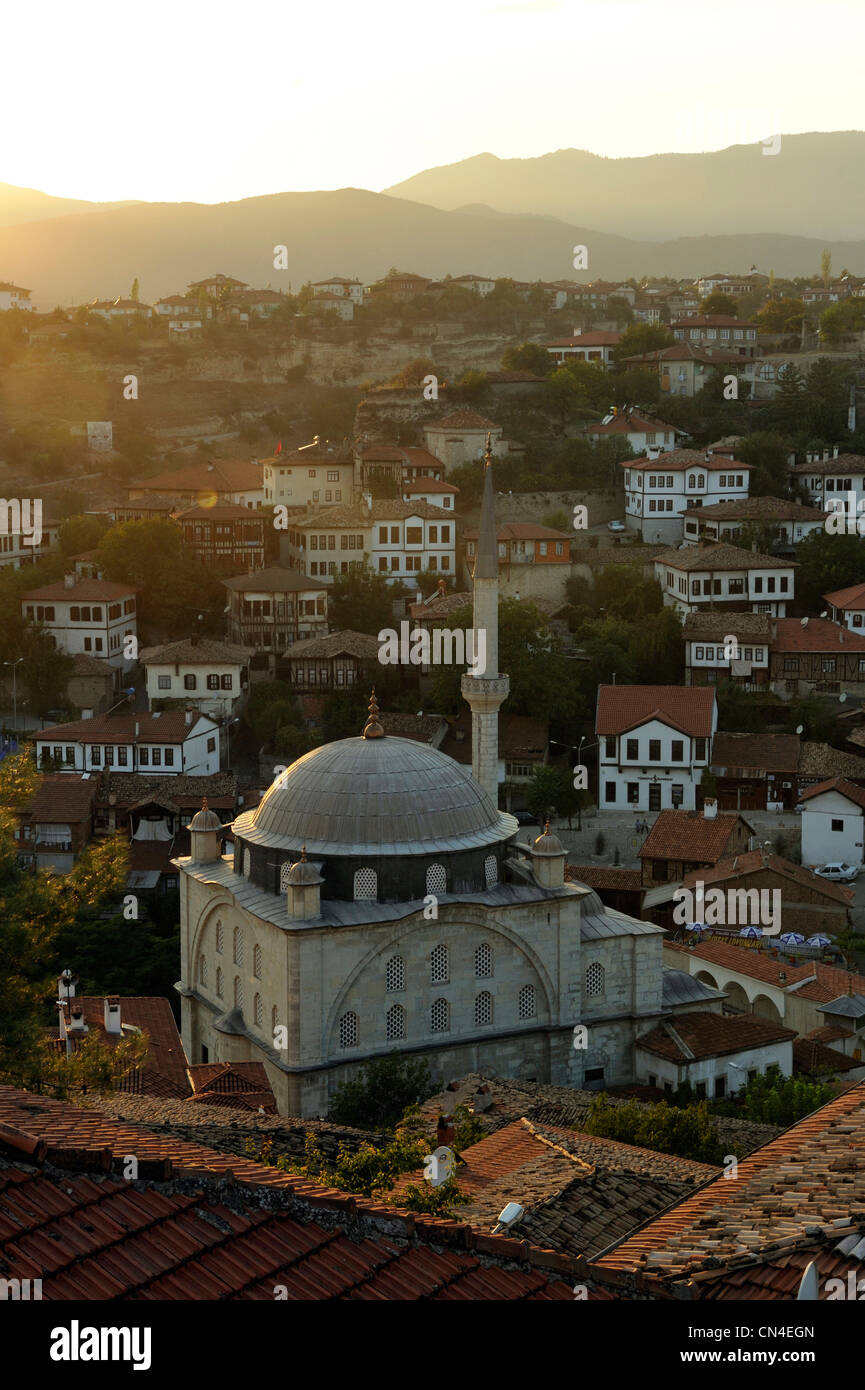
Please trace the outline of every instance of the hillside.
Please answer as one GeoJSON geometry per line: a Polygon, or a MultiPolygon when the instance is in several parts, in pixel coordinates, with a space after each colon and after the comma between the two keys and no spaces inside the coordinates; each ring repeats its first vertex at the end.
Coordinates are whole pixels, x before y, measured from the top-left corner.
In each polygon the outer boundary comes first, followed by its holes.
{"type": "Polygon", "coordinates": [[[219,205],[142,203],[0,227],[0,275],[31,288],[37,309],[126,293],[137,276],[142,300],[151,301],[217,270],[257,285],[296,290],[303,281],[340,273],[370,280],[394,266],[432,276],[470,272],[513,276],[520,279],[619,278],[634,275],[695,275],[718,269],[745,270],[753,263],[779,275],[815,274],[823,246],[831,247],[834,266],[865,274],[865,242],[766,234],[691,236],[665,242],[629,239],[543,216],[506,214],[491,217],[488,211],[445,211],[405,199],[354,189],[321,192],[276,194],[219,205]],[[589,247],[588,272],[573,272],[572,249],[576,243],[589,247]],[[288,245],[289,270],[273,269],[273,245],[288,245]]]}
{"type": "Polygon", "coordinates": [[[0,227],[11,226],[51,218],[129,206],[130,202],[102,203],[53,196],[33,189],[23,188],[0,182],[0,227]]]}
{"type": "Polygon", "coordinates": [[[609,159],[576,149],[564,149],[533,158],[501,159],[488,153],[420,173],[384,191],[390,194],[449,210],[480,202],[503,212],[547,214],[605,232],[642,238],[767,232],[840,240],[860,237],[865,218],[865,132],[853,131],[783,135],[777,155],[764,155],[760,142],[732,147],[712,152],[609,159]]]}

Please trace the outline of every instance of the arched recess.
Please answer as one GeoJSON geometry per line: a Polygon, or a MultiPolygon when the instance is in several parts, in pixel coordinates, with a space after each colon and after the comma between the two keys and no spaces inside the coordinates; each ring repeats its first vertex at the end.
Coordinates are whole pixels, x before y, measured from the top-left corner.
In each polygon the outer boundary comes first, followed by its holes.
{"type": "MultiPolygon", "coordinates": [[[[534,972],[537,991],[538,1020],[557,1021],[558,1000],[554,984],[545,965],[536,952],[524,938],[501,922],[492,922],[486,914],[469,911],[461,914],[460,921],[448,924],[449,931],[468,926],[478,929],[478,942],[486,939],[494,943],[498,937],[521,953],[534,972]]],[[[427,933],[433,924],[441,932],[442,923],[434,924],[422,919],[394,933],[391,939],[371,948],[345,979],[329,1010],[324,1035],[329,1057],[337,1052],[339,1016],[352,1006],[348,1001],[358,979],[378,960],[384,962],[394,953],[409,953],[408,941],[414,934],[427,933]]]]}
{"type": "Polygon", "coordinates": [[[195,986],[194,964],[198,957],[205,929],[209,926],[211,919],[235,906],[233,898],[228,893],[222,893],[206,902],[196,923],[188,932],[186,959],[182,962],[183,984],[195,986]]]}
{"type": "Polygon", "coordinates": [[[753,1013],[761,1018],[776,1022],[781,1022],[781,1016],[777,1007],[771,999],[764,994],[758,994],[753,1001],[753,1013]]]}
{"type": "Polygon", "coordinates": [[[742,985],[735,981],[729,981],[723,986],[726,996],[723,1006],[725,1010],[741,1014],[749,1014],[752,1010],[750,998],[742,985]]]}

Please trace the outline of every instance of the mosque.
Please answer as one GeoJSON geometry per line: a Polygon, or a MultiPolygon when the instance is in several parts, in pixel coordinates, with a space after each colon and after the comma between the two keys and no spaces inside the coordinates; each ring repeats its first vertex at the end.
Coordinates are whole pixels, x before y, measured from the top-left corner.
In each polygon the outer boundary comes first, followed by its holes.
{"type": "Polygon", "coordinates": [[[484,676],[464,675],[461,690],[472,711],[472,770],[415,741],[383,734],[374,695],[360,736],[329,743],[298,759],[273,783],[258,806],[233,821],[233,855],[221,854],[223,826],[206,806],[191,821],[191,857],[180,860],[182,1037],[192,1061],[262,1061],[282,1113],[306,1118],[327,1114],[330,1094],[364,1062],[394,1052],[425,1058],[436,1082],[474,1071],[577,1087],[632,1082],[634,1039],[671,1011],[663,996],[662,929],[607,908],[588,887],[564,880],[565,850],[549,828],[532,843],[522,843],[517,820],[497,808],[497,714],[509,691],[508,676],[498,672],[498,570],[492,472],[488,449],[473,591],[474,627],[486,630],[487,660],[484,676]],[[574,1047],[577,1024],[586,1025],[585,1046],[574,1047]]]}

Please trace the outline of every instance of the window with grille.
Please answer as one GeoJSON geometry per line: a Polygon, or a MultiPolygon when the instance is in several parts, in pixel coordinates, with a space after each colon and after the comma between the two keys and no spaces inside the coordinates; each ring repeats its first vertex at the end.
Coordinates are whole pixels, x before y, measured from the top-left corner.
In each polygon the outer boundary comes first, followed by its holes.
{"type": "Polygon", "coordinates": [[[239,927],[235,927],[233,933],[233,962],[238,965],[243,965],[244,957],[244,940],[242,931],[239,927]]]}
{"type": "Polygon", "coordinates": [[[362,868],[354,873],[354,900],[359,901],[375,901],[377,897],[377,875],[375,870],[368,868],[362,868]]]}
{"type": "Polygon", "coordinates": [[[243,876],[248,879],[250,877],[251,869],[251,860],[249,848],[248,848],[243,851],[243,876]]]}
{"type": "Polygon", "coordinates": [[[395,1005],[389,1008],[386,1015],[386,1040],[391,1041],[405,1038],[405,1014],[402,1005],[395,1005]]]}
{"type": "Polygon", "coordinates": [[[216,951],[221,954],[224,949],[224,931],[222,923],[218,920],[216,924],[216,951]]]}
{"type": "Polygon", "coordinates": [[[243,1009],[243,985],[240,977],[235,977],[234,982],[234,1007],[238,1009],[243,1009]]]}
{"type": "Polygon", "coordinates": [[[605,989],[605,975],[604,968],[599,962],[594,962],[587,967],[585,974],[585,987],[587,996],[598,996],[603,994],[605,989]]]}
{"type": "Polygon", "coordinates": [[[263,1010],[261,997],[259,993],[254,994],[254,1021],[257,1026],[261,1026],[263,1019],[263,1010]]]}
{"type": "Polygon", "coordinates": [[[447,946],[440,944],[435,947],[431,954],[431,983],[447,983],[449,979],[449,955],[447,946]]]}
{"type": "Polygon", "coordinates": [[[493,1013],[492,995],[489,992],[483,991],[475,998],[475,1005],[474,1014],[476,1027],[492,1023],[493,1013]]]}
{"type": "Polygon", "coordinates": [[[487,978],[493,976],[493,961],[492,950],[488,943],[484,943],[476,948],[475,953],[475,974],[476,978],[487,978]]]}
{"type": "Polygon", "coordinates": [[[280,883],[279,881],[280,892],[287,892],[289,885],[289,875],[293,866],[290,861],[286,861],[280,868],[280,883]]]}
{"type": "Polygon", "coordinates": [[[339,1046],[344,1049],[356,1047],[358,1043],[358,1019],[356,1013],[349,1011],[339,1019],[339,1046]]]}
{"type": "Polygon", "coordinates": [[[388,992],[402,991],[405,987],[405,969],[403,957],[394,956],[386,964],[386,988],[388,992]]]}
{"type": "Polygon", "coordinates": [[[495,855],[490,855],[485,858],[484,865],[484,870],[486,886],[490,887],[494,885],[498,882],[498,867],[495,855]]]}
{"type": "Polygon", "coordinates": [[[275,1004],[272,1008],[271,1017],[271,1034],[275,1041],[276,1032],[279,1026],[279,1015],[277,1006],[275,1004]]]}
{"type": "Polygon", "coordinates": [[[201,985],[206,987],[208,982],[208,969],[206,957],[202,955],[199,959],[199,978],[201,985]]]}
{"type": "Polygon", "coordinates": [[[533,985],[526,985],[520,989],[518,999],[518,1014],[520,1019],[527,1019],[536,1017],[536,1011],[535,990],[533,985]]]}
{"type": "Polygon", "coordinates": [[[217,967],[216,976],[216,993],[218,998],[222,999],[224,994],[223,977],[223,972],[221,967],[217,967]]]}
{"type": "Polygon", "coordinates": [[[253,974],[256,979],[261,979],[262,975],[262,954],[261,947],[255,944],[253,954],[253,974]]]}
{"type": "Polygon", "coordinates": [[[436,894],[442,894],[446,892],[447,888],[447,884],[446,871],[443,865],[437,863],[428,866],[426,872],[426,883],[427,893],[436,894]]]}
{"type": "Polygon", "coordinates": [[[446,999],[440,998],[435,1000],[431,1006],[430,1015],[430,1032],[437,1033],[449,1031],[449,1005],[446,999]]]}

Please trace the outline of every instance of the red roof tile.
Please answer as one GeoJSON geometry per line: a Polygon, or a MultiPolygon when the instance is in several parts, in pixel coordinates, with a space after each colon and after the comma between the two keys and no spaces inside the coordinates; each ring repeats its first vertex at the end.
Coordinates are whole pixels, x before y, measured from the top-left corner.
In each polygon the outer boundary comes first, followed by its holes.
{"type": "Polygon", "coordinates": [[[715,692],[707,687],[601,685],[598,689],[596,732],[599,736],[612,736],[626,732],[651,719],[658,719],[693,737],[710,737],[712,733],[713,714],[715,706],[715,692]]]}
{"type": "Polygon", "coordinates": [[[701,812],[669,809],[660,812],[647,838],[639,851],[639,858],[715,863],[723,857],[731,836],[738,822],[742,821],[750,829],[744,819],[736,813],[720,813],[708,819],[701,812]]]}

